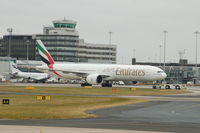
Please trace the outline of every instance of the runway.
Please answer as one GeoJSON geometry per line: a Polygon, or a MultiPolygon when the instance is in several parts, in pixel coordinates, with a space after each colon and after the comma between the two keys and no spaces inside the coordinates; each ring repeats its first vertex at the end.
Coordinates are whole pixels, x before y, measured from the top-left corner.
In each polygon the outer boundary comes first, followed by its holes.
{"type": "MultiPolygon", "coordinates": [[[[121,132],[139,132],[137,131],[144,132],[165,132],[188,133],[200,133],[200,96],[198,87],[188,89],[195,93],[177,95],[165,96],[137,96],[144,99],[145,98],[151,101],[149,102],[129,105],[118,107],[111,108],[92,111],[87,111],[90,113],[97,114],[98,116],[97,118],[87,119],[73,119],[41,120],[0,120],[0,133],[3,125],[8,126],[27,126],[25,127],[33,126],[42,128],[47,129],[54,127],[60,130],[67,131],[67,129],[75,129],[71,131],[79,131],[87,133],[92,132],[112,132],[112,131],[116,133],[121,132]],[[92,129],[92,131],[87,130],[85,129],[92,129]]],[[[128,96],[135,98],[136,96],[128,96]]],[[[4,129],[4,133],[8,133],[5,131],[4,129]]],[[[49,130],[50,133],[53,131],[49,130]]]]}

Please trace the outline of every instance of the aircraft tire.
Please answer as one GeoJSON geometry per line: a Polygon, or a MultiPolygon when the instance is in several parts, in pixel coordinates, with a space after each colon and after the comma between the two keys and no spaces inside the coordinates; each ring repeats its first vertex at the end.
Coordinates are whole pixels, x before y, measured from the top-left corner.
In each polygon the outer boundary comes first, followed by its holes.
{"type": "Polygon", "coordinates": [[[170,87],[171,86],[167,85],[166,84],[165,89],[170,89],[170,87]]]}
{"type": "Polygon", "coordinates": [[[89,86],[93,86],[91,84],[85,83],[81,83],[81,87],[89,86]]]}
{"type": "Polygon", "coordinates": [[[154,84],[153,89],[157,89],[156,84],[155,86],[154,84]]]}
{"type": "Polygon", "coordinates": [[[180,86],[178,85],[176,85],[175,88],[176,90],[180,90],[180,86]]]}
{"type": "Polygon", "coordinates": [[[112,83],[110,83],[109,82],[108,87],[112,87],[112,83]]]}
{"type": "Polygon", "coordinates": [[[100,85],[103,87],[112,87],[112,83],[104,83],[100,85]]]}

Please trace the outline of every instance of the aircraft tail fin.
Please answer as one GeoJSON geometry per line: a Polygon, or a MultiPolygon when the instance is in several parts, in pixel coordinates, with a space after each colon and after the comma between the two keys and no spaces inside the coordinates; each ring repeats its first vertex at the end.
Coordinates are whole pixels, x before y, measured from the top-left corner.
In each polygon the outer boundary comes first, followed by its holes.
{"type": "Polygon", "coordinates": [[[42,61],[47,64],[48,67],[51,68],[51,66],[55,63],[54,60],[50,54],[45,47],[41,40],[36,40],[37,46],[38,51],[42,61]]]}
{"type": "MultiPolygon", "coordinates": [[[[42,61],[47,64],[47,66],[51,69],[53,69],[53,65],[55,64],[54,60],[50,54],[45,47],[41,40],[36,40],[37,44],[37,48],[40,55],[42,61]]],[[[58,77],[62,77],[60,74],[55,71],[52,72],[58,76],[58,77]]]]}
{"type": "Polygon", "coordinates": [[[19,73],[21,72],[17,67],[15,63],[12,62],[10,63],[11,67],[11,72],[12,74],[19,73]]]}

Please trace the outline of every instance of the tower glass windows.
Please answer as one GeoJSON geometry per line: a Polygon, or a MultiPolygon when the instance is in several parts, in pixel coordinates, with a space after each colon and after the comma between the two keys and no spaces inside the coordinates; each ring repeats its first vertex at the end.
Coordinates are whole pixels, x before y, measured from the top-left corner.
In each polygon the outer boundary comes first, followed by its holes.
{"type": "Polygon", "coordinates": [[[71,24],[67,23],[69,24],[63,23],[54,23],[54,27],[57,28],[75,28],[76,26],[76,24],[71,24]]]}

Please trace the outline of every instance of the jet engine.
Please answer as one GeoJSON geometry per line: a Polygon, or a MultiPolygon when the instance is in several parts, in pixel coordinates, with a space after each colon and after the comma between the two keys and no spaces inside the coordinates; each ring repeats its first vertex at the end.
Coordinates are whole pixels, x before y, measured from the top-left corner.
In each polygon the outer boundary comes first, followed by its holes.
{"type": "Polygon", "coordinates": [[[101,84],[103,80],[102,76],[97,74],[90,74],[92,75],[88,75],[86,78],[86,82],[89,84],[101,84]]]}

